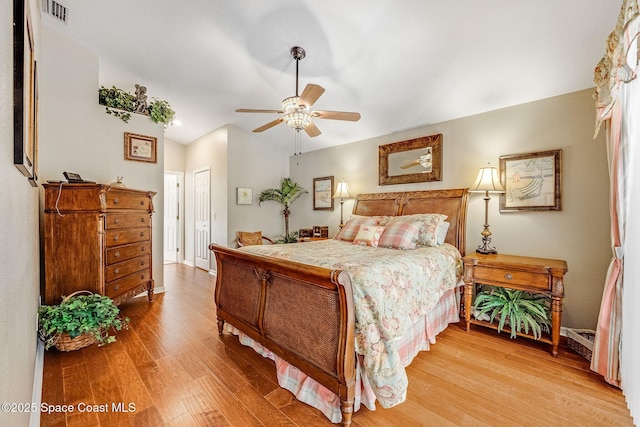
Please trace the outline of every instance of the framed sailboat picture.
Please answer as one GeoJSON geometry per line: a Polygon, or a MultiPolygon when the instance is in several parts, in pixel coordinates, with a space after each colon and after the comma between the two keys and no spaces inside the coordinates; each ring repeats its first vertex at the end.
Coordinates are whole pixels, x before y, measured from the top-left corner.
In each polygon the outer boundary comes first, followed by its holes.
{"type": "Polygon", "coordinates": [[[546,211],[561,210],[561,167],[562,149],[548,151],[500,156],[499,161],[501,182],[506,192],[500,195],[500,212],[519,211],[546,211]]]}

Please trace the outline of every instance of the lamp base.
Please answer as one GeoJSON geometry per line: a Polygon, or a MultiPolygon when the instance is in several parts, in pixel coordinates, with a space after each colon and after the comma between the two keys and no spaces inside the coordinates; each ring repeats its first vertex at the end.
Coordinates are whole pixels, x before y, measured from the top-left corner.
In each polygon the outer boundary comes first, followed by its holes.
{"type": "Polygon", "coordinates": [[[490,246],[491,238],[483,235],[482,242],[482,244],[477,247],[476,251],[477,253],[486,254],[497,254],[497,250],[493,247],[490,246]]]}

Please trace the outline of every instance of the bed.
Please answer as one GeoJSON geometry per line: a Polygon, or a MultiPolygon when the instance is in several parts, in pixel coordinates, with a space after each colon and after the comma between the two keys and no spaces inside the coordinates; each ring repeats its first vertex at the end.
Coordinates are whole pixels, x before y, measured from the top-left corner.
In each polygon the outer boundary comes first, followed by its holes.
{"type": "Polygon", "coordinates": [[[404,401],[408,379],[404,369],[419,351],[426,350],[437,334],[451,322],[458,321],[461,258],[465,249],[465,230],[468,189],[447,190],[362,194],[356,197],[353,210],[354,218],[368,217],[374,221],[402,222],[419,214],[442,214],[449,224],[443,244],[408,250],[353,245],[350,241],[334,239],[324,241],[282,245],[245,247],[240,250],[213,244],[209,247],[215,254],[217,269],[215,297],[219,334],[229,331],[239,335],[242,343],[275,360],[280,385],[294,393],[297,398],[319,409],[332,421],[350,425],[352,414],[362,404],[374,410],[376,401],[386,408],[404,401]],[[416,262],[423,276],[442,276],[433,288],[423,289],[407,265],[416,262]],[[386,253],[404,256],[400,268],[387,261],[386,253]],[[385,280],[403,283],[400,287],[385,286],[385,280]],[[404,301],[405,309],[395,307],[389,301],[404,301]],[[430,252],[429,257],[440,261],[426,261],[422,253],[430,252]],[[435,269],[427,266],[427,262],[437,262],[435,269]],[[370,274],[366,279],[360,276],[364,270],[370,274]]]}

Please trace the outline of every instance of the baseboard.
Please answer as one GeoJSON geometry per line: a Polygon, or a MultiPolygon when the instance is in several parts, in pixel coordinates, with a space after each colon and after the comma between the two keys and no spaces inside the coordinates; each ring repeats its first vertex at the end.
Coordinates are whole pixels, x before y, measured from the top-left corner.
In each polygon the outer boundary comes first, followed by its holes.
{"type": "MultiPolygon", "coordinates": [[[[37,342],[35,362],[34,373],[33,388],[31,402],[33,404],[37,404],[37,408],[40,408],[41,404],[43,383],[44,357],[44,344],[41,340],[36,338],[37,342]]],[[[30,427],[40,427],[40,411],[31,411],[30,416],[30,427]]]]}
{"type": "Polygon", "coordinates": [[[183,263],[184,264],[191,267],[195,267],[195,264],[193,262],[186,260],[184,260],[183,263]]]}
{"type": "Polygon", "coordinates": [[[210,269],[209,272],[210,275],[215,276],[217,275],[217,271],[212,269],[210,269]]]}

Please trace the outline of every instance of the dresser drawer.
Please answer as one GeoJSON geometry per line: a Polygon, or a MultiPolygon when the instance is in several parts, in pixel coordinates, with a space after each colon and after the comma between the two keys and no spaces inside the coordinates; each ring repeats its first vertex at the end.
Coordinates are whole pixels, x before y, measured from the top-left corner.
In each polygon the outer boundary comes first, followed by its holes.
{"type": "Polygon", "coordinates": [[[137,258],[132,259],[115,264],[109,265],[106,269],[106,281],[110,282],[114,280],[122,278],[132,273],[148,268],[150,260],[149,255],[144,255],[137,258]]]}
{"type": "Polygon", "coordinates": [[[150,254],[151,250],[149,242],[143,242],[116,247],[110,248],[106,250],[106,264],[108,265],[117,263],[146,254],[150,254]]]}
{"type": "Polygon", "coordinates": [[[106,236],[106,247],[112,247],[131,243],[148,241],[150,238],[151,229],[147,227],[148,228],[120,229],[107,231],[106,236]]]}
{"type": "Polygon", "coordinates": [[[150,269],[149,268],[137,272],[118,280],[106,284],[106,295],[114,299],[119,295],[125,293],[130,290],[146,283],[150,280],[150,269]]]}
{"type": "Polygon", "coordinates": [[[112,213],[106,215],[106,229],[111,229],[128,228],[135,227],[148,226],[150,222],[150,214],[146,213],[134,214],[118,214],[112,213]]]}
{"type": "Polygon", "coordinates": [[[145,194],[131,192],[117,191],[110,191],[106,193],[106,209],[133,209],[150,211],[150,207],[151,199],[145,194]]]}
{"type": "Polygon", "coordinates": [[[546,291],[550,291],[550,277],[548,273],[537,273],[515,270],[508,268],[494,268],[482,266],[475,266],[473,274],[474,278],[477,283],[484,283],[487,281],[500,286],[506,286],[513,285],[526,288],[537,289],[546,291]]]}

